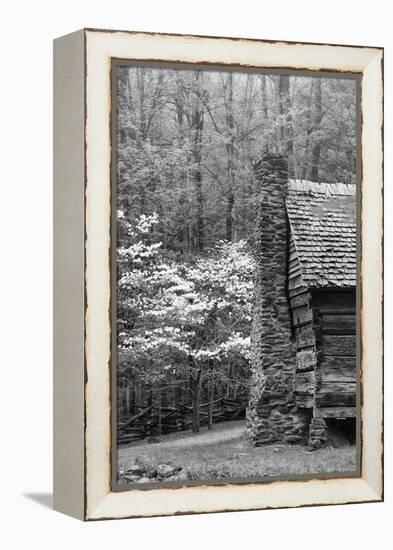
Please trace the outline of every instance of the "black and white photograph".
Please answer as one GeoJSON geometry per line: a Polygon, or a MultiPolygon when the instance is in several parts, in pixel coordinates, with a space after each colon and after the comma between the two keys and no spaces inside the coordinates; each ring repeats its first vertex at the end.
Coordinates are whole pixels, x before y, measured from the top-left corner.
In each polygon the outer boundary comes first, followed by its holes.
{"type": "Polygon", "coordinates": [[[0,548],[54,550],[123,548],[127,543],[137,550],[238,550],[247,547],[299,550],[384,549],[391,530],[393,483],[391,472],[393,404],[392,271],[392,171],[393,71],[389,71],[393,37],[386,1],[363,4],[333,0],[317,9],[306,0],[275,2],[199,0],[194,6],[181,0],[130,2],[58,1],[52,7],[19,0],[3,7],[2,166],[3,195],[2,344],[2,522],[0,548]]]}
{"type": "Polygon", "coordinates": [[[121,490],[144,484],[215,482],[354,476],[359,475],[359,408],[360,404],[359,343],[357,184],[359,180],[359,79],[352,74],[254,70],[112,61],[112,218],[113,255],[112,352],[115,486],[121,490]]]}

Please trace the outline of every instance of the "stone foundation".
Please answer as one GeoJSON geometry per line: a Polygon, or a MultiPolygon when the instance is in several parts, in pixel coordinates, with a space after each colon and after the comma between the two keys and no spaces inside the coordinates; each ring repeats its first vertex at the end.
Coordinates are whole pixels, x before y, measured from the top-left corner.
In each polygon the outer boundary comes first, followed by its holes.
{"type": "Polygon", "coordinates": [[[307,436],[309,425],[309,418],[307,414],[301,412],[293,405],[274,406],[268,405],[269,406],[249,407],[247,416],[248,434],[256,446],[278,442],[285,442],[293,444],[307,444],[307,436]]]}
{"type": "Polygon", "coordinates": [[[289,230],[285,204],[288,181],[288,173],[286,161],[280,155],[267,155],[255,165],[256,177],[260,185],[257,207],[254,250],[256,263],[255,294],[252,334],[252,380],[249,406],[247,412],[247,433],[256,445],[281,441],[293,443],[307,442],[309,418],[306,412],[297,409],[294,397],[294,386],[296,363],[296,352],[292,333],[287,288],[287,276],[289,241],[289,230]]]}
{"type": "Polygon", "coordinates": [[[323,418],[313,418],[310,424],[309,435],[309,439],[308,444],[310,449],[318,449],[325,446],[327,442],[327,427],[326,423],[323,418]]]}

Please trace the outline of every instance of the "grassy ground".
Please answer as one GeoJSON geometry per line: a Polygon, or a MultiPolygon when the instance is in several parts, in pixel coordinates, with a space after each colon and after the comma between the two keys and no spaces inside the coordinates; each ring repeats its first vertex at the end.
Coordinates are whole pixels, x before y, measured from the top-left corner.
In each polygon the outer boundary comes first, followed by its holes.
{"type": "Polygon", "coordinates": [[[162,437],[159,443],[138,442],[119,449],[118,458],[119,468],[126,469],[137,462],[155,468],[158,464],[169,463],[181,467],[189,480],[200,480],[221,479],[237,477],[257,477],[281,475],[311,474],[354,471],[356,462],[356,447],[325,448],[311,453],[304,446],[294,445],[271,445],[255,448],[246,438],[244,421],[218,424],[210,432],[206,429],[195,435],[188,433],[172,434],[162,437]]]}

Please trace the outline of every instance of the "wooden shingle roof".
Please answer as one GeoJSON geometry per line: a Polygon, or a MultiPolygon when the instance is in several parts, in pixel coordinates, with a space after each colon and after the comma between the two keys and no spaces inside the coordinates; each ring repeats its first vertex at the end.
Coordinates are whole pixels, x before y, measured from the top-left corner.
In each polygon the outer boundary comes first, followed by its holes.
{"type": "Polygon", "coordinates": [[[300,264],[304,284],[310,288],[326,288],[331,287],[350,288],[356,286],[356,186],[339,183],[329,184],[295,180],[290,180],[286,205],[292,234],[300,264]]]}

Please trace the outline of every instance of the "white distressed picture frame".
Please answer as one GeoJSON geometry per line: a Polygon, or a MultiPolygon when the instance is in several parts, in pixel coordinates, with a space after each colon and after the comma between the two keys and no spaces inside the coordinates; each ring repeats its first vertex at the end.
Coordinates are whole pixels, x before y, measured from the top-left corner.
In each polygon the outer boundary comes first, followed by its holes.
{"type": "Polygon", "coordinates": [[[383,500],[383,265],[382,250],[383,228],[383,50],[379,48],[291,43],[250,40],[92,30],[86,29],[55,40],[54,114],[55,156],[54,182],[55,186],[55,264],[54,505],[57,510],[84,520],[148,516],[378,501],[383,500]],[[261,68],[361,73],[361,259],[360,263],[362,404],[361,411],[361,477],[300,481],[271,481],[267,483],[228,484],[224,486],[199,485],[194,487],[141,489],[118,492],[111,492],[111,459],[110,288],[111,237],[110,232],[111,202],[111,62],[114,58],[141,61],[159,61],[261,68]]]}

